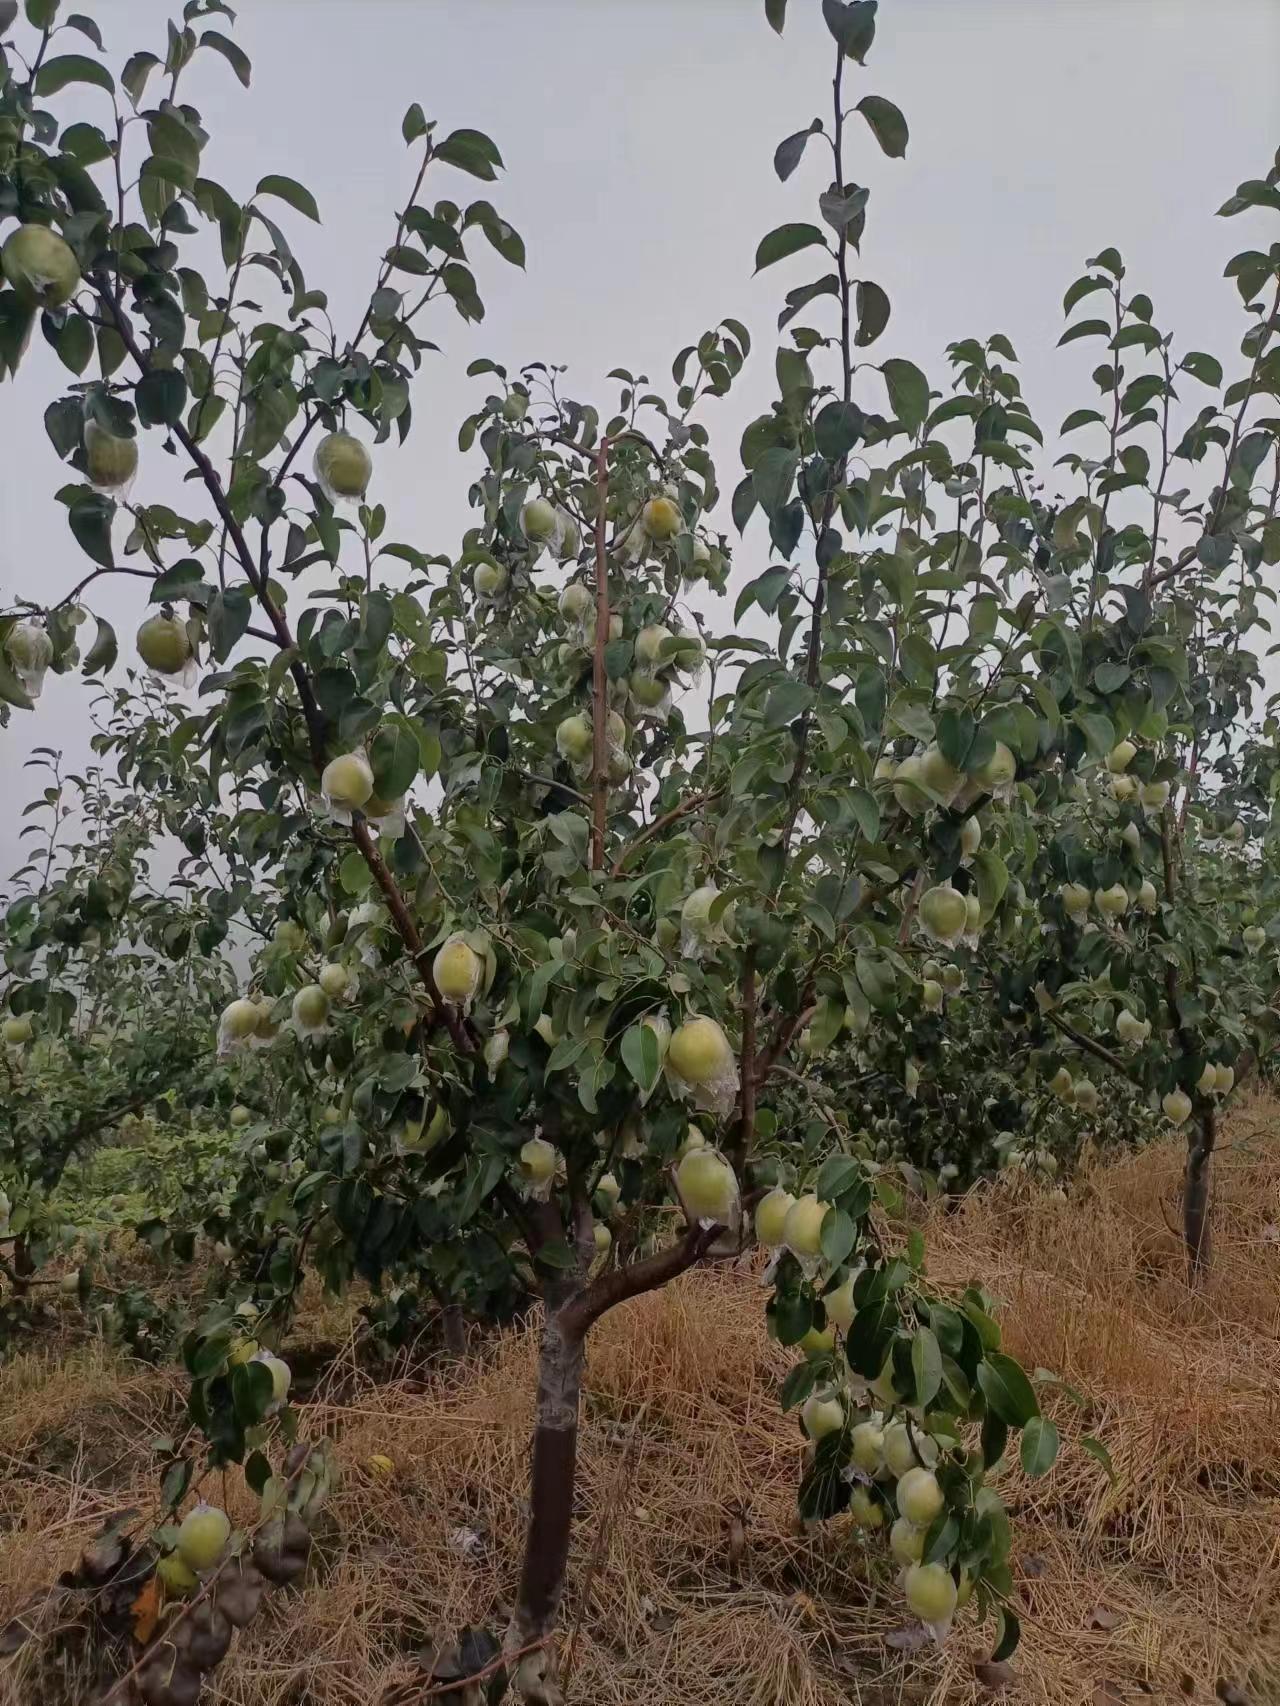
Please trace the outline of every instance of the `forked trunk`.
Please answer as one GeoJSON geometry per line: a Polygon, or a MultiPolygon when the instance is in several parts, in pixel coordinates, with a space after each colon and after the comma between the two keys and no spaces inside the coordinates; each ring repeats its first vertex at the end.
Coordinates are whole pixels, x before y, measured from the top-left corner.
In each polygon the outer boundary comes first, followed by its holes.
{"type": "Polygon", "coordinates": [[[563,1311],[549,1307],[541,1342],[533,1442],[529,1523],[520,1586],[505,1644],[513,1659],[513,1684],[519,1697],[538,1706],[559,1706],[563,1699],[550,1646],[540,1646],[554,1631],[563,1592],[569,1554],[574,1500],[579,1408],[584,1362],[584,1335],[573,1322],[566,1324],[563,1311]]]}

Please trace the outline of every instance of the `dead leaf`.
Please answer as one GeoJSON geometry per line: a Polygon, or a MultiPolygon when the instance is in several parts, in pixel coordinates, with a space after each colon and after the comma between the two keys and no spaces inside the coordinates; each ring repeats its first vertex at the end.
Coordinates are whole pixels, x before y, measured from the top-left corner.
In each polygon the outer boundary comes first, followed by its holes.
{"type": "Polygon", "coordinates": [[[1011,1666],[1005,1661],[985,1660],[974,1664],[974,1675],[979,1683],[993,1692],[1000,1692],[1014,1683],[1015,1674],[1011,1666]]]}
{"type": "Polygon", "coordinates": [[[1025,1553],[1020,1556],[1019,1561],[1022,1574],[1030,1578],[1038,1578],[1044,1576],[1047,1572],[1048,1566],[1044,1558],[1034,1553],[1025,1553]]]}
{"type": "Polygon", "coordinates": [[[1094,1607],[1087,1620],[1087,1627],[1097,1629],[1109,1631],[1117,1627],[1123,1620],[1122,1615],[1104,1606],[1099,1605],[1094,1607]]]}
{"type": "Polygon", "coordinates": [[[1096,1683],[1092,1695],[1093,1706],[1124,1706],[1126,1697],[1124,1691],[1118,1683],[1108,1679],[1103,1679],[1096,1683]]]}
{"type": "Polygon", "coordinates": [[[148,1578],[130,1607],[134,1637],[142,1645],[146,1645],[154,1635],[161,1608],[160,1579],[154,1574],[148,1578]]]}
{"type": "Polygon", "coordinates": [[[921,1624],[913,1624],[893,1631],[885,1636],[885,1644],[896,1650],[913,1653],[924,1650],[931,1644],[932,1638],[927,1628],[921,1624]]]}
{"type": "Polygon", "coordinates": [[[1225,1706],[1251,1706],[1250,1698],[1236,1683],[1227,1679],[1219,1679],[1216,1688],[1216,1694],[1225,1706]]]}

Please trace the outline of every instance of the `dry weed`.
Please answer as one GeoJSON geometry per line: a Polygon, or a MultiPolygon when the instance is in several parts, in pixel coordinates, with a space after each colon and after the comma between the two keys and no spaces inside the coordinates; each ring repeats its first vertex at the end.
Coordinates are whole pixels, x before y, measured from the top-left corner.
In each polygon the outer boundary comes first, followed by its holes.
{"type": "MultiPolygon", "coordinates": [[[[1069,1386],[1042,1387],[1065,1442],[1057,1468],[1035,1484],[1007,1471],[1003,1489],[1013,1514],[1023,1642],[999,1698],[1038,1706],[1213,1701],[1218,1682],[1234,1678],[1254,1706],[1280,1701],[1280,1152],[1274,1103],[1258,1098],[1235,1111],[1217,1173],[1215,1273],[1203,1295],[1188,1294],[1175,1233],[1178,1144],[1090,1167],[1062,1200],[990,1187],[928,1223],[931,1273],[947,1286],[981,1275],[999,1298],[1007,1345],[1032,1368],[1053,1369],[1069,1386]],[[1114,1461],[1115,1483],[1078,1442],[1097,1438],[1114,1461]]],[[[585,1405],[575,1564],[565,1615],[572,1698],[598,1706],[871,1706],[991,1700],[998,1679],[974,1673],[991,1633],[963,1619],[944,1651],[908,1658],[883,1641],[902,1621],[895,1587],[846,1522],[802,1533],[793,1508],[802,1448],[795,1420],[779,1416],[774,1393],[788,1356],[764,1336],[759,1275],[746,1265],[693,1275],[606,1318],[592,1338],[585,1405]]],[[[302,1591],[276,1596],[219,1670],[208,1697],[225,1706],[411,1706],[425,1683],[423,1655],[466,1623],[499,1624],[518,1567],[536,1342],[528,1329],[477,1342],[469,1359],[447,1372],[376,1385],[346,1345],[306,1408],[305,1427],[335,1434],[347,1476],[334,1505],[335,1535],[302,1591]],[[368,1470],[373,1453],[389,1454],[398,1470],[388,1482],[368,1470]]],[[[150,1438],[176,1426],[179,1380],[88,1349],[61,1364],[21,1357],[0,1375],[0,1615],[67,1563],[107,1509],[155,1498],[150,1438]]],[[[70,1706],[29,1696],[0,1670],[3,1706],[70,1706]]],[[[330,1311],[325,1333],[341,1338],[341,1319],[330,1311]]]]}

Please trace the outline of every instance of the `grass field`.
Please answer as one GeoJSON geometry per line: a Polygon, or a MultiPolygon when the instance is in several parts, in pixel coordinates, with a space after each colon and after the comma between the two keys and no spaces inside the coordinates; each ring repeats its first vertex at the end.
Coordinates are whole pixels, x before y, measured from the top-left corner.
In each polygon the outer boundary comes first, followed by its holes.
{"type": "MultiPolygon", "coordinates": [[[[789,1357],[764,1335],[758,1271],[746,1265],[698,1274],[608,1316],[591,1341],[575,1559],[565,1624],[570,1699],[599,1706],[835,1706],[992,1700],[1074,1706],[1183,1701],[1280,1702],[1280,1108],[1260,1097],[1238,1107],[1228,1123],[1218,1173],[1215,1273],[1202,1296],[1187,1293],[1174,1221],[1180,1156],[1177,1143],[1083,1170],[1064,1199],[992,1186],[927,1225],[932,1275],[958,1287],[979,1272],[1001,1299],[1006,1342],[1028,1367],[1051,1369],[1075,1390],[1045,1382],[1041,1396],[1063,1429],[1063,1454],[1051,1475],[1029,1484],[1015,1468],[1001,1478],[1015,1524],[1015,1572],[1024,1643],[1008,1668],[983,1669],[991,1633],[963,1615],[945,1649],[908,1652],[892,1643],[903,1622],[893,1581],[846,1521],[804,1532],[793,1506],[803,1448],[796,1422],[779,1414],[774,1394],[789,1357]],[[1116,1475],[1078,1444],[1086,1435],[1106,1446],[1116,1475]]],[[[470,1622],[499,1626],[518,1565],[534,1355],[530,1331],[476,1341],[461,1363],[407,1362],[396,1380],[375,1380],[361,1354],[353,1306],[316,1303],[287,1353],[314,1374],[302,1425],[334,1436],[344,1473],[332,1535],[301,1589],[275,1595],[214,1676],[204,1698],[231,1706],[415,1706],[434,1645],[470,1622]],[[376,1452],[397,1465],[387,1480],[366,1467],[376,1452]]],[[[155,1503],[154,1438],[180,1428],[181,1380],[84,1342],[29,1353],[0,1370],[0,1620],[67,1564],[103,1517],[123,1505],[155,1503]]],[[[2,1706],[80,1706],[75,1667],[39,1666],[31,1643],[0,1667],[2,1706]]],[[[227,1482],[232,1514],[251,1515],[250,1495],[227,1482]]]]}

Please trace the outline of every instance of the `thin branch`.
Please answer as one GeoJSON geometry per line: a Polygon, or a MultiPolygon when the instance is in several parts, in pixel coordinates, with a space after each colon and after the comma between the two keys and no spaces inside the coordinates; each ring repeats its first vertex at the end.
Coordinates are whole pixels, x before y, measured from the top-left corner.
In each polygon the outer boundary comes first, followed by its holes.
{"type": "Polygon", "coordinates": [[[1054,1011],[1049,1011],[1046,1016],[1053,1025],[1085,1052],[1091,1054],[1122,1076],[1132,1081],[1132,1076],[1126,1063],[1116,1054],[1084,1033],[1078,1031],[1054,1011]]]}
{"type": "Polygon", "coordinates": [[[712,800],[718,798],[721,789],[695,794],[659,816],[637,833],[620,852],[610,868],[610,877],[617,877],[629,862],[632,855],[645,842],[660,834],[672,824],[712,800]]]}

